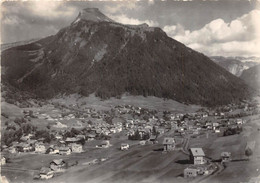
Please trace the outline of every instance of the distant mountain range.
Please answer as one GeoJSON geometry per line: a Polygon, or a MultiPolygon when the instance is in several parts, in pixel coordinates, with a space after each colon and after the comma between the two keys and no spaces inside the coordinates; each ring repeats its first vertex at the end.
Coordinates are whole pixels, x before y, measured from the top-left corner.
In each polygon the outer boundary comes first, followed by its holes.
{"type": "Polygon", "coordinates": [[[252,94],[251,88],[246,85],[244,81],[233,75],[212,61],[206,56],[187,47],[183,44],[169,37],[160,28],[150,27],[146,24],[136,25],[126,25],[115,22],[107,17],[96,8],[88,8],[81,11],[76,19],[69,26],[62,29],[55,35],[48,37],[26,45],[13,47],[2,52],[2,81],[7,84],[22,91],[30,92],[41,98],[51,98],[61,93],[71,94],[76,93],[86,96],[92,93],[101,98],[106,99],[110,97],[119,97],[124,93],[128,93],[132,95],[155,96],[163,98],[170,98],[180,102],[205,105],[210,106],[217,105],[221,105],[233,102],[237,102],[248,97],[252,94]]]}
{"type": "Polygon", "coordinates": [[[219,65],[231,73],[239,77],[242,73],[243,71],[258,64],[260,64],[260,62],[256,62],[259,61],[260,61],[260,58],[254,57],[246,57],[248,58],[242,57],[228,57],[216,56],[212,56],[211,59],[212,60],[219,65]]]}

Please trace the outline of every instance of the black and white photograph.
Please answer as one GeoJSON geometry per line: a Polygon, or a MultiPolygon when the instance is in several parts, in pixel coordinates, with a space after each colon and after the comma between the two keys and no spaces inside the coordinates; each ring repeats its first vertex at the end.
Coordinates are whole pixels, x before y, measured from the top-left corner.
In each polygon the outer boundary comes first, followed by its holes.
{"type": "Polygon", "coordinates": [[[1,158],[0,183],[260,183],[260,0],[80,0],[3,0],[1,4],[1,27],[1,109],[0,152],[1,158]]]}

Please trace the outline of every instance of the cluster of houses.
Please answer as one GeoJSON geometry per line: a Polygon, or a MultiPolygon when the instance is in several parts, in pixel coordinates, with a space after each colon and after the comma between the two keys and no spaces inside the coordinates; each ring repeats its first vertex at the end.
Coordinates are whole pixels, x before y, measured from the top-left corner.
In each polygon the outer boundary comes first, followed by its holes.
{"type": "MultiPolygon", "coordinates": [[[[33,134],[29,134],[21,138],[19,143],[15,141],[10,147],[4,146],[2,147],[10,153],[25,152],[43,153],[67,155],[73,153],[79,153],[83,152],[83,147],[80,142],[81,140],[88,141],[96,140],[98,136],[103,135],[109,136],[112,134],[119,133],[125,130],[127,136],[131,136],[138,132],[140,137],[140,144],[142,145],[147,143],[147,141],[152,144],[157,142],[157,136],[171,130],[175,131],[174,135],[184,135],[188,133],[191,134],[198,135],[202,132],[208,131],[220,134],[227,128],[236,128],[246,122],[241,119],[229,119],[227,114],[233,110],[231,106],[227,111],[229,112],[210,112],[205,110],[199,112],[183,114],[181,113],[173,113],[169,112],[165,113],[163,117],[158,117],[156,112],[146,109],[129,105],[121,106],[117,106],[113,109],[115,113],[115,117],[124,119],[123,122],[114,120],[112,124],[105,122],[105,118],[110,117],[110,112],[102,112],[91,109],[87,109],[78,116],[69,110],[63,111],[65,113],[61,114],[54,107],[51,114],[47,114],[38,112],[24,111],[25,117],[33,117],[50,121],[54,121],[57,123],[53,127],[58,128],[61,133],[53,132],[49,132],[54,134],[56,140],[55,144],[49,144],[43,143],[43,139],[33,140],[33,134]],[[67,129],[69,127],[61,122],[63,120],[74,120],[79,129],[85,128],[87,132],[83,134],[68,138],[64,140],[63,135],[65,130],[61,129],[63,128],[67,129]],[[98,122],[94,123],[85,122],[90,118],[97,118],[98,122]],[[143,118],[145,114],[147,118],[143,118]],[[81,125],[84,121],[84,126],[81,125]]],[[[170,137],[164,139],[163,144],[165,152],[166,151],[174,150],[176,143],[174,139],[170,137]]],[[[96,147],[101,147],[105,148],[110,146],[109,141],[104,141],[96,147]]],[[[124,150],[129,148],[129,144],[122,144],[120,149],[124,150]]]]}
{"type": "Polygon", "coordinates": [[[49,167],[43,167],[40,169],[39,176],[35,177],[36,178],[45,179],[49,179],[53,177],[55,173],[62,172],[64,172],[68,165],[67,164],[63,159],[56,159],[52,161],[51,161],[49,165],[49,167]]]}
{"type": "MultiPolygon", "coordinates": [[[[202,148],[191,148],[189,149],[190,153],[190,160],[192,163],[193,164],[184,169],[184,178],[188,178],[195,177],[199,175],[207,175],[212,174],[215,170],[216,166],[215,168],[208,158],[206,158],[205,154],[202,148]]],[[[221,163],[231,162],[231,153],[229,152],[222,152],[221,155],[221,163]]]]}
{"type": "MultiPolygon", "coordinates": [[[[113,124],[109,124],[101,120],[101,123],[87,124],[83,127],[86,128],[88,133],[81,135],[84,137],[74,137],[70,139],[66,139],[64,144],[62,144],[63,135],[54,134],[56,139],[63,145],[55,144],[57,145],[45,145],[40,139],[32,140],[30,134],[21,138],[22,142],[13,144],[12,146],[7,149],[12,153],[19,152],[28,152],[43,153],[47,152],[61,154],[69,154],[73,152],[79,153],[82,152],[82,145],[78,143],[81,138],[88,141],[95,140],[97,136],[102,134],[108,136],[115,133],[119,133],[123,130],[127,130],[126,135],[133,136],[138,131],[141,140],[145,140],[150,139],[150,143],[155,143],[157,135],[162,134],[170,130],[175,130],[175,135],[183,135],[187,132],[191,134],[197,135],[201,133],[201,131],[209,130],[215,133],[221,133],[227,127],[235,128],[245,122],[241,119],[236,119],[230,120],[225,118],[226,113],[219,113],[206,111],[193,113],[183,114],[179,113],[175,114],[167,112],[164,117],[160,118],[154,115],[154,112],[140,107],[136,107],[129,105],[124,106],[116,106],[114,111],[117,111],[118,117],[125,117],[125,114],[144,114],[148,115],[147,119],[143,119],[143,116],[133,118],[129,115],[125,122],[113,122],[113,124]],[[215,118],[214,122],[208,119],[210,116],[215,118]]],[[[54,113],[49,115],[42,113],[24,111],[25,115],[33,116],[42,119],[53,120],[57,122],[53,127],[66,128],[68,127],[57,120],[65,120],[73,119],[76,120],[76,116],[73,114],[68,112],[64,115],[54,113]]],[[[77,119],[81,120],[85,120],[85,117],[94,117],[98,116],[98,118],[104,119],[110,114],[93,111],[95,110],[87,109],[89,110],[77,119]]],[[[174,140],[169,139],[165,139],[164,145],[174,140]]],[[[169,143],[167,149],[171,148],[169,143]]]]}
{"type": "Polygon", "coordinates": [[[22,142],[13,142],[11,146],[9,147],[8,147],[4,145],[3,147],[3,151],[6,151],[10,153],[28,152],[35,153],[46,154],[44,153],[53,154],[68,155],[72,153],[79,153],[83,152],[83,147],[80,141],[83,139],[84,140],[85,140],[85,136],[81,135],[71,138],[66,138],[66,140],[62,140],[62,137],[59,135],[57,135],[56,142],[56,144],[47,144],[43,142],[45,138],[37,139],[37,140],[29,138],[34,136],[30,134],[21,138],[22,142]]]}

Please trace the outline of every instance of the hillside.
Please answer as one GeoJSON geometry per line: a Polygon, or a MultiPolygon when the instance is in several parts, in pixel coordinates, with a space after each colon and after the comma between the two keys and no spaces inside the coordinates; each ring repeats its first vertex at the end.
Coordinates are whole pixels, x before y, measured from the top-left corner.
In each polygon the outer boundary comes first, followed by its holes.
{"type": "Polygon", "coordinates": [[[241,76],[242,72],[245,70],[258,64],[257,62],[249,61],[248,61],[243,62],[241,60],[246,60],[244,59],[246,58],[240,57],[233,58],[231,57],[214,56],[210,57],[212,61],[213,61],[231,73],[236,76],[241,76]]]}
{"type": "Polygon", "coordinates": [[[31,43],[36,41],[40,39],[35,38],[35,39],[28,40],[26,41],[22,41],[10,43],[7,43],[1,44],[1,51],[3,51],[10,48],[23,45],[31,43]]]}
{"type": "Polygon", "coordinates": [[[244,71],[243,72],[241,76],[239,77],[242,79],[250,86],[260,91],[260,65],[256,65],[256,66],[250,68],[244,71]]]}
{"type": "Polygon", "coordinates": [[[23,91],[28,91],[36,95],[41,98],[51,98],[61,93],[71,94],[78,93],[85,96],[94,93],[99,97],[106,99],[112,97],[119,97],[126,92],[132,95],[154,96],[162,98],[169,98],[181,102],[206,105],[220,105],[238,101],[247,97],[251,94],[247,85],[240,79],[234,76],[213,62],[206,56],[191,49],[179,42],[169,37],[159,28],[150,27],[146,24],[136,25],[125,25],[115,22],[104,15],[97,9],[91,9],[87,8],[80,12],[77,18],[71,24],[71,25],[60,30],[57,34],[27,45],[10,48],[2,53],[2,61],[1,65],[4,71],[2,74],[3,81],[23,91]]]}

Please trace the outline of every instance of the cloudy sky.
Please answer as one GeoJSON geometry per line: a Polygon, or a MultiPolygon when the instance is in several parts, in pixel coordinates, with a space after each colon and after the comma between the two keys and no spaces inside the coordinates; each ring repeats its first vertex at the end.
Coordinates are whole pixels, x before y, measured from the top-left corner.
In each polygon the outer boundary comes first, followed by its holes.
{"type": "Polygon", "coordinates": [[[103,1],[93,0],[88,2],[76,1],[78,2],[66,1],[29,1],[3,2],[1,8],[1,39],[2,43],[6,43],[45,37],[46,36],[56,34],[58,30],[69,25],[76,17],[81,9],[91,7],[96,7],[109,17],[118,22],[129,24],[137,24],[146,23],[152,26],[156,26],[160,27],[171,37],[198,51],[210,56],[216,55],[227,56],[260,56],[260,0],[227,0],[211,1],[207,0],[179,1],[166,0],[162,1],[141,0],[137,1],[103,1]]]}

